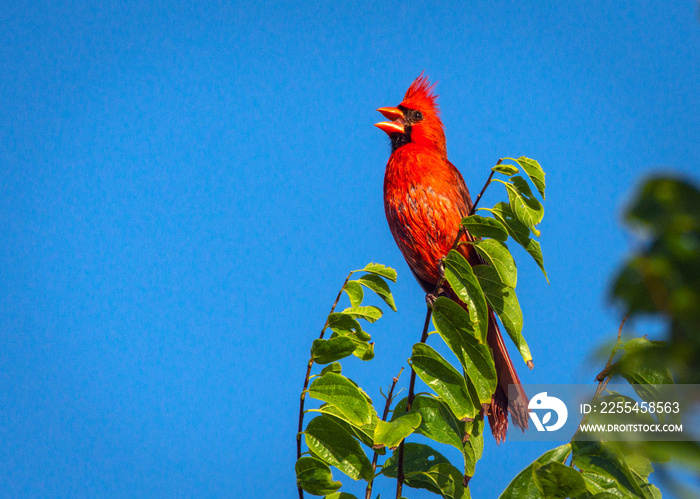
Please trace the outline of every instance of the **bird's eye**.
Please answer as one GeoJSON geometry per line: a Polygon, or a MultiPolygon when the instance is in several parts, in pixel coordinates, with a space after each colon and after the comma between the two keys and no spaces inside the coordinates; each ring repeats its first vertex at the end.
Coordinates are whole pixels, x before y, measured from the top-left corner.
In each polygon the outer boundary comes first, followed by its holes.
{"type": "Polygon", "coordinates": [[[415,111],[413,115],[413,121],[419,121],[423,119],[423,116],[421,112],[419,111],[415,111]]]}

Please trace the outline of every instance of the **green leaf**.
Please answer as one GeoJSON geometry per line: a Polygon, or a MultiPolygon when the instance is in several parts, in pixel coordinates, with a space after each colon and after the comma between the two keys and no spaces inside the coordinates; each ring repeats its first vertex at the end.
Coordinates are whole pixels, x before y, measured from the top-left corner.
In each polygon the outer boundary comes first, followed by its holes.
{"type": "Polygon", "coordinates": [[[697,328],[700,322],[700,254],[700,190],[693,180],[660,176],[648,179],[638,191],[626,213],[626,220],[633,228],[638,229],[642,237],[637,251],[630,257],[617,277],[612,291],[616,301],[622,305],[631,316],[650,313],[673,324],[668,328],[670,341],[664,356],[659,356],[657,364],[672,365],[674,373],[682,383],[700,383],[700,371],[696,368],[700,361],[700,335],[697,328]]]}
{"type": "Polygon", "coordinates": [[[344,358],[352,354],[356,348],[356,344],[351,338],[339,336],[331,339],[317,339],[313,341],[311,351],[311,357],[313,361],[319,364],[327,364],[344,358]]]}
{"type": "Polygon", "coordinates": [[[583,441],[574,440],[572,444],[574,453],[573,464],[581,470],[589,491],[593,488],[592,483],[598,487],[594,491],[614,492],[621,491],[632,497],[642,497],[646,499],[654,499],[657,489],[646,480],[630,469],[625,457],[615,442],[583,441]]]}
{"type": "Polygon", "coordinates": [[[535,186],[539,192],[543,199],[545,199],[545,173],[537,161],[522,156],[514,160],[521,166],[535,186]]]}
{"type": "Polygon", "coordinates": [[[346,421],[353,425],[360,427],[363,425],[371,423],[371,419],[372,412],[369,404],[356,385],[342,375],[330,372],[316,378],[309,388],[308,392],[311,397],[325,402],[332,405],[338,409],[346,421]]]}
{"type": "Polygon", "coordinates": [[[644,454],[637,452],[633,452],[633,448],[627,448],[621,445],[619,448],[621,453],[625,455],[627,463],[631,471],[640,477],[641,479],[648,480],[650,474],[654,471],[650,459],[644,454]]]}
{"type": "Polygon", "coordinates": [[[625,215],[627,221],[651,232],[659,234],[696,232],[700,230],[700,192],[696,182],[690,181],[691,179],[674,178],[670,176],[657,176],[647,179],[637,192],[625,215]]]}
{"type": "Polygon", "coordinates": [[[503,225],[506,229],[508,233],[513,239],[524,247],[526,246],[526,242],[530,237],[530,229],[516,217],[508,203],[502,202],[498,202],[492,209],[484,208],[480,208],[476,211],[482,210],[491,212],[503,225]]]}
{"type": "Polygon", "coordinates": [[[432,484],[435,492],[439,494],[445,499],[470,499],[469,491],[464,485],[464,478],[459,470],[449,463],[441,463],[431,467],[427,472],[418,472],[410,473],[410,478],[415,479],[419,477],[429,480],[432,484]]]}
{"type": "Polygon", "coordinates": [[[354,281],[348,281],[345,285],[343,289],[347,294],[349,298],[352,307],[359,307],[362,303],[364,296],[363,288],[358,282],[354,281]]]}
{"type": "Polygon", "coordinates": [[[358,499],[354,495],[344,492],[335,492],[335,493],[327,495],[326,495],[324,499],[358,499]]]}
{"type": "Polygon", "coordinates": [[[517,218],[513,212],[509,204],[501,202],[495,205],[492,209],[482,208],[483,210],[490,211],[504,226],[507,230],[509,235],[529,253],[543,272],[548,282],[547,274],[543,262],[543,257],[539,241],[530,238],[530,229],[517,218]]]}
{"type": "Polygon", "coordinates": [[[509,199],[509,205],[516,218],[527,227],[535,236],[539,237],[541,233],[535,226],[542,221],[544,214],[544,209],[541,203],[533,196],[528,184],[522,177],[516,176],[511,179],[511,182],[503,182],[506,188],[509,199]]]}
{"type": "Polygon", "coordinates": [[[478,411],[474,404],[463,376],[438,353],[428,345],[421,343],[413,345],[413,351],[410,362],[416,374],[446,402],[458,419],[474,418],[478,411]]]}
{"type": "MultiPolygon", "coordinates": [[[[613,374],[621,375],[627,380],[638,395],[645,401],[651,403],[661,402],[678,399],[676,392],[673,378],[668,368],[669,351],[668,344],[662,342],[650,341],[645,338],[633,338],[622,345],[619,349],[624,352],[620,357],[618,362],[614,364],[613,374]]],[[[645,414],[651,419],[643,423],[655,423],[654,417],[664,424],[669,416],[676,422],[680,422],[679,415],[661,413],[656,411],[653,415],[645,414]]],[[[615,424],[615,421],[608,421],[615,424]]]]}
{"type": "Polygon", "coordinates": [[[373,470],[370,462],[357,441],[337,422],[331,417],[322,415],[311,420],[304,432],[306,444],[313,453],[328,464],[334,466],[354,480],[361,478],[369,481],[373,476],[373,470]]]}
{"type": "Polygon", "coordinates": [[[571,444],[569,443],[546,452],[531,464],[521,471],[510,483],[501,495],[499,499],[510,499],[533,498],[542,497],[535,481],[534,474],[537,469],[546,464],[552,462],[564,463],[571,452],[571,444]]]}
{"type": "Polygon", "coordinates": [[[391,421],[387,422],[380,420],[377,421],[374,437],[375,448],[385,446],[393,450],[399,445],[401,441],[414,432],[421,422],[421,415],[416,411],[411,410],[407,413],[402,414],[401,416],[391,421]]]}
{"type": "Polygon", "coordinates": [[[524,248],[532,257],[542,271],[548,284],[549,284],[548,276],[544,266],[543,260],[543,256],[540,243],[536,240],[530,238],[527,244],[524,248]]]}
{"type": "Polygon", "coordinates": [[[487,238],[492,238],[502,242],[506,241],[508,234],[506,228],[499,221],[492,218],[483,217],[479,215],[470,215],[462,220],[461,224],[473,237],[478,238],[482,237],[487,238]]]}
{"type": "Polygon", "coordinates": [[[589,496],[582,495],[582,497],[592,497],[608,499],[608,497],[627,499],[633,499],[637,497],[628,490],[621,487],[619,485],[614,479],[597,474],[584,471],[585,472],[581,472],[581,476],[584,481],[589,496]]]}
{"type": "MultiPolygon", "coordinates": [[[[352,341],[355,347],[352,354],[364,361],[371,360],[374,356],[374,343],[367,342],[372,338],[369,334],[360,329],[356,331],[349,329],[350,323],[340,327],[336,323],[336,330],[340,332],[334,332],[331,336],[331,340],[334,340],[339,337],[343,337],[352,341]]],[[[356,320],[346,315],[349,318],[355,323],[359,325],[356,320]]],[[[340,316],[345,315],[341,313],[340,316]]]]}
{"type": "Polygon", "coordinates": [[[504,243],[491,239],[486,239],[471,243],[488,264],[494,268],[500,277],[501,282],[515,289],[517,282],[517,269],[513,258],[508,248],[504,243]]]}
{"type": "Polygon", "coordinates": [[[472,270],[471,266],[461,254],[455,250],[451,250],[446,257],[444,261],[445,269],[445,276],[452,289],[457,295],[461,301],[467,305],[469,315],[480,342],[485,344],[486,340],[488,327],[488,311],[485,297],[480,285],[472,270]]]}
{"type": "Polygon", "coordinates": [[[355,281],[375,292],[393,311],[397,311],[389,286],[383,278],[378,275],[372,274],[368,274],[361,277],[355,281]]]}
{"type": "Polygon", "coordinates": [[[295,467],[298,485],[307,492],[314,495],[323,495],[330,494],[339,489],[342,484],[338,481],[333,481],[332,474],[329,466],[322,461],[313,457],[303,456],[296,463],[295,467]]]}
{"type": "MultiPolygon", "coordinates": [[[[418,489],[425,489],[431,492],[438,494],[447,499],[469,499],[469,493],[463,484],[463,476],[443,455],[426,445],[407,442],[404,446],[405,453],[404,458],[404,466],[405,484],[410,487],[418,489]]],[[[382,474],[391,478],[397,478],[397,473],[398,451],[387,459],[382,469],[382,474]]]]}
{"type": "Polygon", "coordinates": [[[480,342],[476,337],[467,312],[457,303],[445,297],[438,297],[433,304],[433,322],[440,335],[459,360],[466,374],[473,384],[478,396],[480,405],[490,402],[497,385],[497,375],[491,350],[485,342],[480,342]]]}
{"type": "Polygon", "coordinates": [[[466,424],[466,429],[467,433],[465,442],[464,440],[463,454],[465,465],[465,474],[469,476],[474,476],[476,463],[481,457],[483,452],[484,442],[483,430],[484,428],[484,420],[482,415],[478,415],[474,420],[466,424]]]}
{"type": "Polygon", "coordinates": [[[379,308],[372,306],[360,306],[362,307],[347,308],[341,313],[349,315],[355,318],[364,319],[371,323],[375,322],[382,317],[383,313],[379,308]]]}
{"type": "MultiPolygon", "coordinates": [[[[352,435],[369,448],[372,449],[374,445],[374,432],[379,419],[373,407],[371,407],[372,415],[372,422],[364,425],[360,427],[352,425],[346,421],[344,415],[335,407],[329,404],[324,404],[317,410],[311,409],[310,412],[317,412],[334,417],[336,421],[344,428],[346,432],[352,435]]],[[[383,449],[374,449],[381,455],[385,454],[385,450],[383,449]]]]}
{"type": "Polygon", "coordinates": [[[535,235],[539,237],[540,231],[534,227],[540,223],[544,215],[544,210],[540,202],[533,196],[528,184],[522,177],[516,176],[511,178],[511,182],[504,182],[494,178],[494,180],[502,183],[506,186],[510,206],[516,218],[529,228],[535,235]]]}
{"type": "Polygon", "coordinates": [[[655,462],[672,461],[685,468],[691,470],[695,470],[700,469],[700,443],[693,441],[656,441],[652,442],[645,442],[644,453],[652,457],[655,462]]]}
{"type": "MultiPolygon", "coordinates": [[[[421,417],[421,423],[416,432],[429,438],[437,442],[450,445],[462,451],[464,432],[461,428],[464,426],[452,413],[448,406],[438,398],[432,396],[418,395],[414,398],[411,411],[417,411],[421,417]]],[[[396,404],[393,414],[392,420],[404,414],[406,408],[407,398],[404,398],[396,404]]]]}
{"type": "Polygon", "coordinates": [[[357,270],[352,272],[368,272],[388,279],[393,282],[396,282],[397,277],[397,273],[393,268],[387,267],[381,264],[374,263],[370,263],[362,269],[357,270]]]}
{"type": "Polygon", "coordinates": [[[329,314],[328,318],[328,328],[342,336],[354,335],[358,337],[363,333],[360,323],[355,319],[349,315],[342,313],[337,312],[329,314]]]}
{"type": "Polygon", "coordinates": [[[492,167],[492,171],[503,174],[507,176],[511,176],[519,173],[518,168],[513,165],[507,164],[503,164],[496,165],[492,167]]]}
{"type": "MultiPolygon", "coordinates": [[[[427,471],[434,465],[444,463],[449,463],[449,460],[443,455],[428,445],[411,442],[406,442],[404,446],[404,472],[427,471]]],[[[397,478],[398,466],[398,450],[384,462],[381,473],[390,478],[397,478]]]]}
{"type": "Polygon", "coordinates": [[[341,374],[342,370],[342,368],[341,364],[337,362],[333,362],[322,369],[321,374],[322,375],[326,374],[328,372],[333,372],[337,374],[341,374]]]}
{"type": "Polygon", "coordinates": [[[373,404],[372,400],[362,388],[355,382],[351,379],[347,378],[349,381],[355,385],[363,396],[367,401],[371,408],[372,406],[373,408],[373,404]]]}
{"type": "MultiPolygon", "coordinates": [[[[434,441],[452,446],[459,450],[463,453],[465,465],[465,474],[472,477],[475,472],[475,464],[481,457],[483,450],[483,433],[484,421],[479,416],[466,424],[458,420],[454,415],[447,404],[438,397],[418,394],[414,399],[411,410],[419,412],[422,419],[420,426],[416,429],[416,433],[420,434],[434,441]]],[[[395,418],[404,413],[406,408],[407,397],[397,403],[393,412],[395,418]]]]}
{"type": "Polygon", "coordinates": [[[357,346],[353,354],[354,355],[364,361],[368,361],[373,359],[375,355],[374,348],[374,343],[370,343],[363,341],[357,342],[357,346]]]}
{"type": "Polygon", "coordinates": [[[534,479],[536,485],[544,497],[548,499],[564,499],[568,497],[573,497],[586,492],[586,485],[579,472],[572,468],[555,461],[547,463],[535,470],[534,479]]]}
{"type": "Polygon", "coordinates": [[[526,363],[532,361],[532,356],[528,346],[522,334],[523,322],[522,314],[517,297],[514,290],[501,282],[499,276],[493,268],[485,265],[478,265],[472,268],[485,294],[487,301],[501,320],[508,334],[515,344],[526,363]]]}
{"type": "Polygon", "coordinates": [[[371,336],[362,329],[359,322],[349,314],[341,312],[331,313],[328,317],[328,322],[329,326],[334,333],[331,337],[340,336],[344,336],[353,339],[356,343],[361,342],[366,342],[371,340],[371,336]]]}
{"type": "Polygon", "coordinates": [[[650,341],[645,338],[634,338],[623,344],[624,353],[619,360],[615,372],[621,375],[629,382],[640,397],[648,402],[655,402],[665,400],[674,400],[673,396],[669,399],[668,395],[674,395],[667,392],[664,398],[664,390],[673,390],[666,385],[673,385],[673,379],[669,370],[662,362],[654,362],[654,351],[659,345],[655,342],[650,341]],[[648,386],[650,385],[662,385],[660,386],[648,386]]]}

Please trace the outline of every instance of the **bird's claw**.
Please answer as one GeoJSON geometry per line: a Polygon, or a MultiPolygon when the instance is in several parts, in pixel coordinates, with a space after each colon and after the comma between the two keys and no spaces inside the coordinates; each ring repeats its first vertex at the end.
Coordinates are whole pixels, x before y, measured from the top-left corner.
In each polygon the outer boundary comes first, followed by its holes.
{"type": "Polygon", "coordinates": [[[438,286],[433,292],[426,294],[426,302],[429,307],[432,308],[438,296],[442,294],[444,290],[442,286],[438,286]]]}

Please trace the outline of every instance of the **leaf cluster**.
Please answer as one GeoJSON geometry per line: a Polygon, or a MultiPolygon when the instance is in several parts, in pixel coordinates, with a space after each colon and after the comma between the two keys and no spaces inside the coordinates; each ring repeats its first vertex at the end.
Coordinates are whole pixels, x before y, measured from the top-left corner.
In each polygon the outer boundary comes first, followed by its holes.
{"type": "Polygon", "coordinates": [[[499,499],[543,498],[548,499],[590,499],[635,498],[656,499],[661,497],[660,491],[647,480],[652,470],[649,460],[631,455],[615,442],[587,441],[583,442],[575,440],[546,452],[518,474],[511,482],[501,495],[499,499]],[[565,465],[570,457],[571,465],[565,465]]]}
{"type": "Polygon", "coordinates": [[[645,182],[633,199],[625,214],[626,222],[640,234],[640,248],[630,256],[618,273],[612,288],[612,297],[630,317],[656,316],[668,324],[667,343],[645,352],[643,362],[661,362],[674,370],[681,383],[700,383],[700,326],[700,226],[700,189],[689,181],[670,177],[654,177],[645,182]]]}
{"type": "MultiPolygon", "coordinates": [[[[307,411],[317,413],[302,432],[308,451],[297,461],[297,482],[300,488],[312,494],[335,497],[342,484],[331,475],[333,467],[352,479],[368,481],[367,498],[374,478],[379,475],[401,480],[409,487],[425,489],[450,499],[469,497],[468,483],[483,452],[484,407],[490,404],[498,382],[492,351],[487,342],[489,322],[499,318],[526,363],[531,364],[532,356],[522,333],[523,318],[516,294],[517,268],[506,242],[511,238],[525,248],[545,274],[536,226],[542,219],[543,209],[525,178],[517,175],[521,168],[544,199],[544,173],[536,161],[521,157],[512,161],[517,165],[497,164],[488,182],[501,182],[506,186],[509,203],[500,203],[488,210],[492,216],[472,214],[463,220],[460,230],[468,232],[468,242],[480,256],[480,264],[472,266],[456,246],[443,259],[445,279],[461,304],[445,296],[438,297],[431,303],[432,321],[437,334],[455,357],[452,362],[424,342],[414,344],[409,362],[414,373],[426,384],[431,392],[412,395],[413,382],[409,395],[396,403],[388,420],[379,416],[370,398],[354,381],[344,376],[339,361],[351,355],[370,361],[374,354],[370,335],[363,329],[361,321],[371,323],[383,316],[380,308],[363,305],[365,289],[374,292],[393,310],[397,310],[387,281],[395,282],[396,272],[374,263],[350,274],[363,273],[361,277],[346,281],[341,291],[350,300],[350,308],[329,314],[326,325],[333,333],[328,339],[318,338],[312,345],[310,362],[327,365],[314,378],[306,393],[322,405],[307,411]],[[451,446],[460,451],[463,463],[458,467],[429,445],[411,442],[403,443],[403,453],[399,448],[407,437],[415,433],[437,443],[451,446]],[[492,179],[494,173],[504,174],[508,180],[492,179]],[[377,464],[379,455],[387,455],[383,463],[377,464]],[[370,451],[375,454],[372,460],[367,456],[370,451]]],[[[386,413],[393,401],[386,400],[386,413]]]]}
{"type": "MultiPolygon", "coordinates": [[[[698,383],[700,376],[697,366],[700,362],[700,276],[700,190],[689,182],[671,177],[656,177],[648,180],[635,196],[625,215],[625,221],[642,234],[642,245],[627,261],[617,275],[612,288],[612,297],[623,308],[628,319],[652,316],[663,319],[667,326],[666,341],[652,341],[645,338],[619,339],[612,350],[608,364],[598,377],[601,390],[614,375],[629,382],[641,400],[650,403],[672,400],[680,401],[682,406],[697,404],[699,400],[682,400],[674,389],[672,372],[683,383],[698,383]]],[[[700,447],[697,442],[631,441],[581,441],[576,434],[570,443],[547,452],[518,474],[502,494],[501,499],[526,497],[598,499],[617,498],[661,498],[661,492],[648,480],[655,466],[664,468],[670,465],[682,465],[697,474],[700,469],[700,447]],[[563,464],[570,455],[570,467],[563,464]]],[[[632,422],[649,423],[680,422],[676,414],[637,414],[632,422]]],[[[599,397],[600,401],[636,404],[637,400],[615,392],[609,392],[599,397]]],[[[589,423],[619,423],[615,415],[589,414],[583,420],[589,423]]],[[[677,491],[683,489],[681,484],[671,481],[668,485],[677,491]]]]}
{"type": "Polygon", "coordinates": [[[380,420],[369,396],[354,381],[342,375],[342,367],[339,361],[351,355],[367,362],[374,357],[374,344],[369,333],[364,330],[360,321],[371,324],[380,319],[384,313],[379,307],[363,305],[365,296],[364,289],[370,290],[380,298],[395,312],[396,307],[388,282],[395,282],[397,277],[395,270],[380,264],[371,263],[363,268],[350,273],[340,292],[346,294],[351,306],[340,312],[330,312],[324,328],[333,331],[328,339],[321,338],[314,340],[310,354],[310,364],[327,365],[314,378],[307,391],[302,394],[302,404],[305,394],[323,403],[317,408],[308,410],[320,414],[309,422],[302,434],[309,451],[298,459],[296,465],[297,483],[300,489],[314,495],[322,495],[333,498],[344,499],[354,497],[349,494],[337,492],[342,483],[333,479],[331,467],[335,468],[354,480],[373,480],[374,469],[361,445],[372,448],[381,438],[395,439],[397,435],[378,423],[388,424],[380,420]],[[349,279],[356,274],[362,274],[357,279],[349,279]]]}
{"type": "MultiPolygon", "coordinates": [[[[659,499],[661,494],[658,488],[651,484],[649,476],[653,470],[652,462],[659,459],[659,454],[653,455],[649,452],[651,442],[590,440],[591,436],[577,433],[569,443],[548,451],[517,475],[501,495],[501,499],[513,499],[522,497],[541,498],[568,498],[579,499],[634,498],[659,499]],[[570,465],[564,464],[570,456],[570,465]]],[[[635,359],[636,352],[652,347],[652,342],[643,338],[636,338],[625,342],[619,341],[611,357],[611,361],[619,355],[619,360],[613,364],[608,363],[601,388],[613,374],[620,374],[629,382],[642,400],[649,402],[668,400],[669,390],[672,394],[673,380],[665,367],[637,363],[635,359]]],[[[620,423],[618,414],[588,413],[581,422],[589,424],[620,423]]],[[[641,413],[626,416],[625,423],[630,422],[651,424],[664,421],[664,414],[641,413]]],[[[634,405],[636,400],[613,391],[592,401],[607,402],[629,402],[634,405]]]]}
{"type": "Polygon", "coordinates": [[[350,355],[354,355],[363,360],[371,360],[374,356],[374,345],[371,341],[371,336],[363,329],[358,319],[362,319],[372,324],[382,317],[383,313],[380,308],[373,306],[362,306],[364,295],[363,287],[375,292],[392,310],[396,311],[395,303],[386,279],[395,282],[397,277],[395,270],[380,264],[371,263],[362,269],[351,271],[350,276],[361,271],[366,273],[355,280],[347,280],[341,291],[348,295],[351,306],[340,312],[333,312],[329,314],[324,329],[329,328],[333,332],[328,340],[321,338],[314,340],[311,350],[311,359],[318,364],[328,364],[342,359],[350,355]]]}

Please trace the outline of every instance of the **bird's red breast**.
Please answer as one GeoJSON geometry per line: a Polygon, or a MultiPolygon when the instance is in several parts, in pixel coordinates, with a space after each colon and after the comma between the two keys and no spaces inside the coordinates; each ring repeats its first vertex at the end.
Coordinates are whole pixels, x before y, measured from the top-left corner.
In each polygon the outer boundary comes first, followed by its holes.
{"type": "Polygon", "coordinates": [[[438,281],[438,262],[449,251],[455,240],[462,218],[466,216],[471,208],[469,193],[461,175],[452,164],[423,147],[408,143],[393,153],[387,166],[384,183],[384,194],[385,212],[393,236],[403,255],[426,292],[431,292],[438,281]]]}

